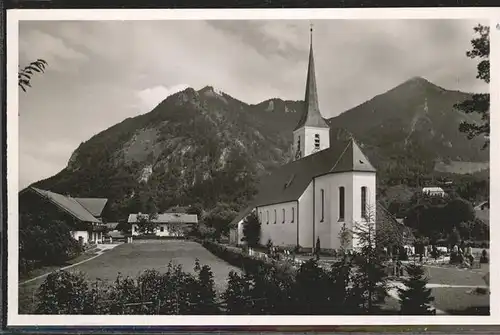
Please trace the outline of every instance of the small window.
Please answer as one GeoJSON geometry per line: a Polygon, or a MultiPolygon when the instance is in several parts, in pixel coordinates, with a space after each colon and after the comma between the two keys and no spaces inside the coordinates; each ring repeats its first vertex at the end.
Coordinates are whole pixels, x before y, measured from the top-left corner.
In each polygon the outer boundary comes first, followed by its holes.
{"type": "Polygon", "coordinates": [[[274,224],[278,223],[277,222],[277,211],[275,208],[274,213],[274,224]]]}
{"type": "Polygon", "coordinates": [[[296,208],[292,207],[292,212],[291,223],[295,222],[294,221],[295,213],[295,209],[296,208]]]}
{"type": "Polygon", "coordinates": [[[364,185],[362,188],[361,186],[361,217],[366,219],[367,217],[367,207],[366,209],[367,203],[367,198],[366,200],[367,193],[367,189],[364,185]]]}
{"type": "Polygon", "coordinates": [[[323,222],[324,220],[324,204],[325,196],[324,191],[325,190],[321,189],[321,218],[320,222],[323,222]]]}
{"type": "Polygon", "coordinates": [[[319,134],[315,134],[315,138],[314,143],[315,149],[319,149],[320,147],[320,136],[319,134]]]}
{"type": "Polygon", "coordinates": [[[345,217],[345,188],[343,187],[339,187],[339,221],[344,221],[345,217]]]}
{"type": "Polygon", "coordinates": [[[282,212],[282,223],[285,223],[285,210],[283,207],[282,212]]]}
{"type": "Polygon", "coordinates": [[[266,211],[267,215],[267,224],[269,224],[269,211],[266,211]]]}
{"type": "Polygon", "coordinates": [[[160,232],[164,232],[164,228],[162,225],[160,228],[160,232]]]}

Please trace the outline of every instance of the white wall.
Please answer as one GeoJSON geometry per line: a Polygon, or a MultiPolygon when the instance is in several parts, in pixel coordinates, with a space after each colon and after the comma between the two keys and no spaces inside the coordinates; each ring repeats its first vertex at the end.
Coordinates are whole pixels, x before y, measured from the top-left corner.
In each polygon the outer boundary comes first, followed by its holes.
{"type": "Polygon", "coordinates": [[[313,229],[312,231],[313,219],[312,209],[313,203],[313,183],[311,182],[299,199],[299,245],[304,248],[313,248],[313,229]]]}
{"type": "Polygon", "coordinates": [[[319,134],[320,140],[320,147],[319,151],[324,150],[329,148],[330,144],[330,129],[328,128],[304,127],[297,130],[293,133],[294,140],[293,145],[293,154],[294,160],[297,150],[297,146],[299,135],[300,137],[300,148],[302,155],[301,157],[305,157],[315,152],[315,134],[319,134]]]}
{"type": "Polygon", "coordinates": [[[352,200],[353,174],[349,172],[344,173],[338,173],[321,176],[315,179],[315,233],[314,244],[319,236],[321,244],[321,248],[330,249],[337,249],[341,248],[339,235],[345,223],[347,229],[351,229],[353,216],[353,204],[352,200]],[[344,187],[344,218],[340,219],[340,208],[339,204],[340,200],[340,187],[344,187]],[[322,222],[322,211],[321,190],[324,191],[324,218],[322,222]]]}
{"type": "Polygon", "coordinates": [[[83,239],[83,244],[87,244],[89,240],[89,235],[88,231],[71,231],[71,234],[74,239],[78,241],[79,241],[80,237],[83,239]]]}
{"type": "MultiPolygon", "coordinates": [[[[168,224],[159,224],[156,230],[155,229],[155,234],[156,236],[167,237],[176,237],[183,236],[182,225],[168,224]]],[[[137,224],[132,224],[132,236],[136,236],[140,235],[137,229],[137,224]]]]}
{"type": "MultiPolygon", "coordinates": [[[[368,219],[372,221],[372,222],[376,222],[376,174],[372,172],[354,172],[353,185],[354,185],[353,190],[353,205],[354,203],[353,212],[353,222],[357,222],[359,224],[366,223],[367,219],[361,217],[361,189],[363,186],[367,187],[367,209],[368,219]]],[[[359,241],[354,235],[353,242],[355,248],[359,246],[359,241]]]]}
{"type": "Polygon", "coordinates": [[[270,238],[275,246],[297,246],[297,201],[289,202],[267,206],[257,207],[257,213],[261,222],[261,237],[260,244],[265,245],[270,238]],[[276,222],[275,219],[275,210],[276,212],[276,222]],[[283,209],[285,214],[283,217],[283,209]],[[268,213],[269,215],[269,221],[268,218],[268,213]]]}

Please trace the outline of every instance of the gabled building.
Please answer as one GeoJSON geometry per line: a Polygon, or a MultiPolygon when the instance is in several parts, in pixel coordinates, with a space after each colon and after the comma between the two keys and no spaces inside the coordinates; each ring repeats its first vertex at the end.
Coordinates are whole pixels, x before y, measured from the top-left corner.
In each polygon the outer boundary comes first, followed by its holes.
{"type": "MultiPolygon", "coordinates": [[[[167,237],[183,237],[185,229],[190,227],[193,225],[198,223],[198,218],[196,214],[176,213],[165,213],[159,214],[151,221],[155,223],[157,227],[154,233],[156,236],[167,237]]],[[[141,235],[138,228],[138,224],[141,216],[145,216],[146,219],[148,214],[129,214],[128,222],[131,226],[131,230],[132,236],[137,236],[141,235]]]]}
{"type": "Polygon", "coordinates": [[[442,197],[446,196],[446,194],[442,187],[425,187],[422,189],[422,193],[431,196],[438,196],[442,197]]]}
{"type": "MultiPolygon", "coordinates": [[[[341,248],[339,234],[344,224],[347,229],[352,229],[355,223],[361,224],[368,221],[376,221],[376,171],[353,138],[345,141],[337,140],[330,141],[330,129],[320,112],[315,74],[312,40],[311,36],[310,50],[303,115],[293,132],[294,146],[294,161],[279,168],[270,175],[261,180],[258,193],[253,203],[233,220],[232,226],[236,227],[230,233],[231,244],[239,244],[243,235],[243,221],[248,214],[253,211],[257,213],[261,223],[261,245],[270,240],[277,246],[299,246],[305,248],[313,248],[319,237],[322,248],[335,249],[341,248]]],[[[355,237],[350,246],[354,248],[359,244],[355,237]]]]}
{"type": "Polygon", "coordinates": [[[31,215],[35,217],[44,217],[44,219],[59,221],[66,223],[70,227],[73,238],[84,244],[91,243],[102,243],[102,234],[105,228],[101,218],[102,212],[108,200],[103,198],[81,198],[64,195],[34,187],[30,187],[19,193],[19,210],[20,216],[27,215],[31,215]]]}

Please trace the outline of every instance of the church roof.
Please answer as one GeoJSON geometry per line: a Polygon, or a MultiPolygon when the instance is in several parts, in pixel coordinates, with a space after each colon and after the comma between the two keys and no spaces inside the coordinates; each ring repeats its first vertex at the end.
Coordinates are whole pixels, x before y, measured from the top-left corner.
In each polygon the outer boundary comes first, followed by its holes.
{"type": "Polygon", "coordinates": [[[268,176],[263,178],[260,185],[258,194],[253,204],[253,208],[261,206],[298,200],[312,180],[316,177],[330,173],[351,172],[355,171],[364,172],[377,172],[352,138],[347,141],[333,141],[329,149],[323,150],[285,165],[275,170],[268,176]]]}
{"type": "Polygon", "coordinates": [[[310,127],[329,128],[327,124],[320,113],[319,106],[317,89],[315,72],[313,51],[312,40],[312,28],[311,30],[311,38],[308,70],[306,84],[306,89],[304,103],[304,110],[302,116],[294,130],[304,127],[310,127]]]}

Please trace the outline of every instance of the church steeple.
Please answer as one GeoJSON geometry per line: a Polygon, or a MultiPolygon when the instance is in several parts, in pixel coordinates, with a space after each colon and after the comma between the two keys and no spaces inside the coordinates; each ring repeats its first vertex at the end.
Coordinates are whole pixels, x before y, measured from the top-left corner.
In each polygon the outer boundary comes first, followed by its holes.
{"type": "Polygon", "coordinates": [[[306,89],[304,103],[304,109],[302,117],[297,125],[294,130],[305,127],[329,128],[325,121],[321,115],[319,108],[317,88],[316,82],[314,61],[313,48],[313,34],[312,36],[313,29],[311,24],[310,33],[310,45],[309,60],[306,84],[306,89]]]}
{"type": "Polygon", "coordinates": [[[330,145],[330,129],[321,115],[319,108],[317,87],[316,83],[314,61],[312,37],[312,25],[310,31],[311,34],[309,60],[304,103],[304,110],[300,120],[293,132],[294,144],[294,159],[297,160],[315,153],[322,150],[328,149],[330,145]]]}

